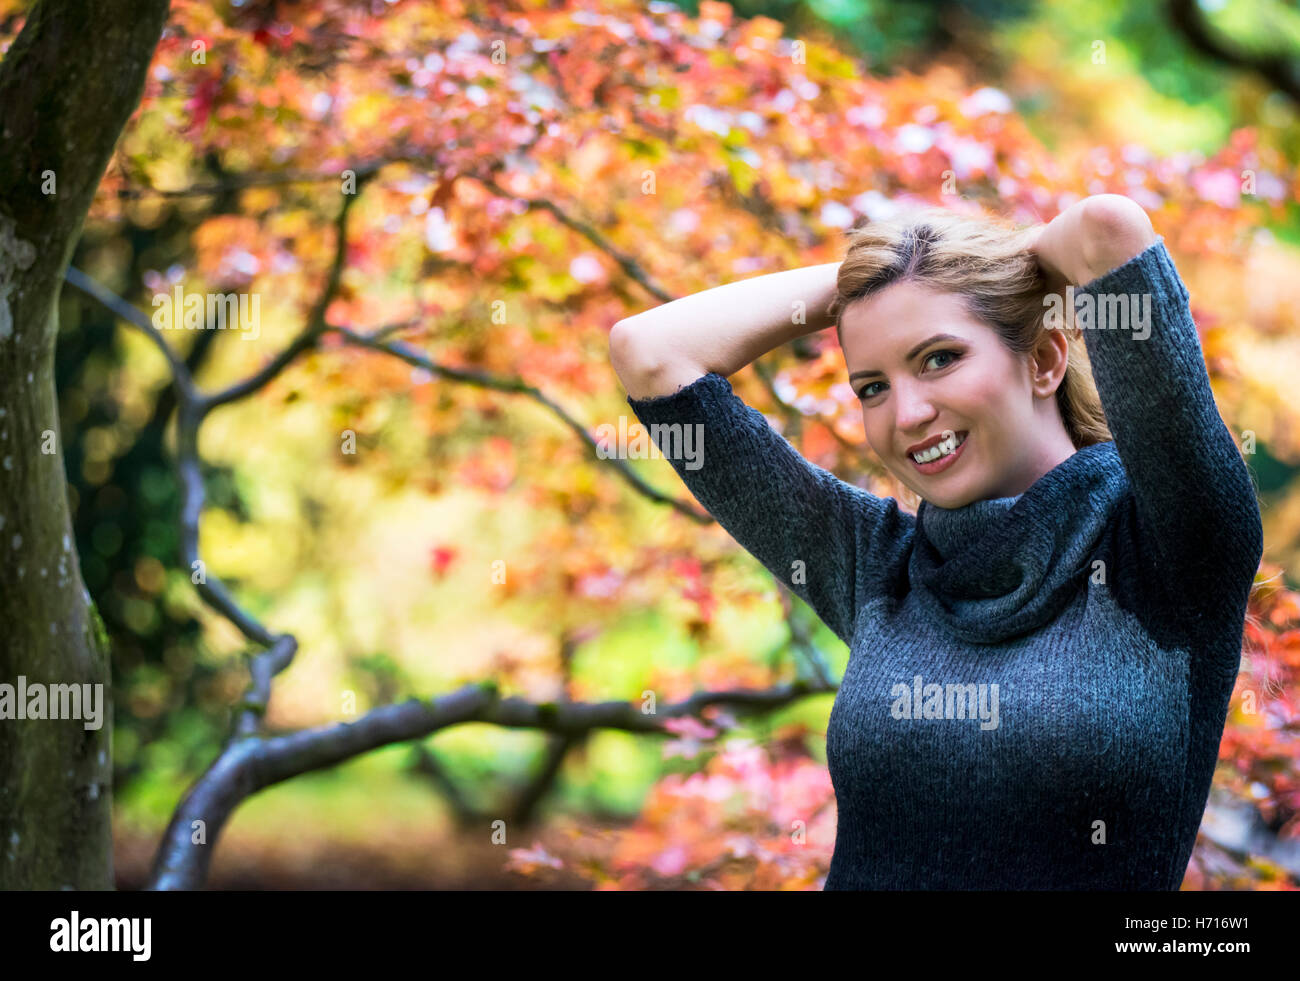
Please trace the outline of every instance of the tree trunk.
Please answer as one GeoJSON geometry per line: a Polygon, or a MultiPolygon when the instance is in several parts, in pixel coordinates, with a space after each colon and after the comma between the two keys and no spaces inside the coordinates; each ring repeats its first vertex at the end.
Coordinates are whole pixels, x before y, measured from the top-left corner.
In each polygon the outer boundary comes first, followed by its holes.
{"type": "MultiPolygon", "coordinates": [[[[168,0],[39,0],[0,66],[0,683],[0,735],[0,889],[113,889],[111,818],[111,685],[106,634],[82,581],[72,536],[53,376],[58,301],[64,271],[117,138],[141,97],[148,67],[167,15],[168,0]],[[27,697],[18,704],[23,687],[76,685],[93,697],[76,718],[54,718],[58,695],[38,719],[27,697]],[[91,718],[95,686],[100,686],[100,718],[91,718]]],[[[58,708],[63,712],[77,703],[70,699],[58,708]]]]}

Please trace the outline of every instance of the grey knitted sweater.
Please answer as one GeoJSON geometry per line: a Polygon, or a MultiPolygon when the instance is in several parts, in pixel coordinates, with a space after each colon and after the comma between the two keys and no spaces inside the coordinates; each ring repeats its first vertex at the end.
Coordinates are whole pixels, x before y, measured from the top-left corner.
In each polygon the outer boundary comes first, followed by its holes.
{"type": "Polygon", "coordinates": [[[664,428],[651,433],[693,495],[749,553],[792,588],[849,647],[849,661],[832,707],[826,737],[828,765],[837,800],[837,834],[825,889],[1178,889],[1204,812],[1238,666],[1247,598],[1263,552],[1260,514],[1249,472],[1216,409],[1185,287],[1161,237],[1139,255],[1076,290],[1075,306],[1113,440],[1081,448],[1019,495],[945,510],[922,500],[916,517],[808,462],[716,373],[707,374],[667,396],[628,402],[644,425],[703,425],[703,461],[676,454],[664,428]],[[1149,295],[1150,330],[1089,328],[1084,310],[1101,294],[1149,295]]]}

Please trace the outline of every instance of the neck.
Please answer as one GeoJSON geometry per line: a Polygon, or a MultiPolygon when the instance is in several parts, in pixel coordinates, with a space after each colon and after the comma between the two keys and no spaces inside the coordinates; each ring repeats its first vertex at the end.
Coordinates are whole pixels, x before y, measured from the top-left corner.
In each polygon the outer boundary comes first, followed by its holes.
{"type": "Polygon", "coordinates": [[[1025,446],[1014,470],[985,496],[992,498],[1013,497],[1024,493],[1041,478],[1077,452],[1068,434],[1063,427],[1051,429],[1045,439],[1025,446]]]}

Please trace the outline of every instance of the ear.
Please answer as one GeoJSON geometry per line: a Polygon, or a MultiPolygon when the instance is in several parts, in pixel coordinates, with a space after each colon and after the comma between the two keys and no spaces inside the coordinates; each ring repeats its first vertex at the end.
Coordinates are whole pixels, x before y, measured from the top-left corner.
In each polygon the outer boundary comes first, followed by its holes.
{"type": "Polygon", "coordinates": [[[1053,396],[1063,380],[1068,364],[1069,345],[1066,331],[1058,329],[1048,329],[1043,331],[1041,338],[1029,357],[1028,362],[1031,386],[1036,397],[1047,398],[1053,396]]]}

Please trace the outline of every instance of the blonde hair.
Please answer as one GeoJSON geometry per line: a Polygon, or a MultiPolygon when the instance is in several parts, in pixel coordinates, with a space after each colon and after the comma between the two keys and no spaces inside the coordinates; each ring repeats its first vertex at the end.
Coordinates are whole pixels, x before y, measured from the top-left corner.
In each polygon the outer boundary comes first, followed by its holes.
{"type": "MultiPolygon", "coordinates": [[[[861,219],[848,232],[851,241],[838,273],[836,295],[828,309],[842,343],[840,318],[848,305],[899,281],[914,281],[934,289],[961,295],[970,314],[991,327],[1013,353],[1024,355],[1035,349],[1048,331],[1044,299],[1051,287],[1029,246],[1033,229],[1016,229],[991,218],[968,216],[934,206],[913,207],[884,220],[861,219]]],[[[1063,423],[1076,449],[1112,439],[1094,380],[1081,332],[1074,324],[1073,310],[1064,310],[1068,347],[1067,368],[1055,395],[1063,423]]]]}

